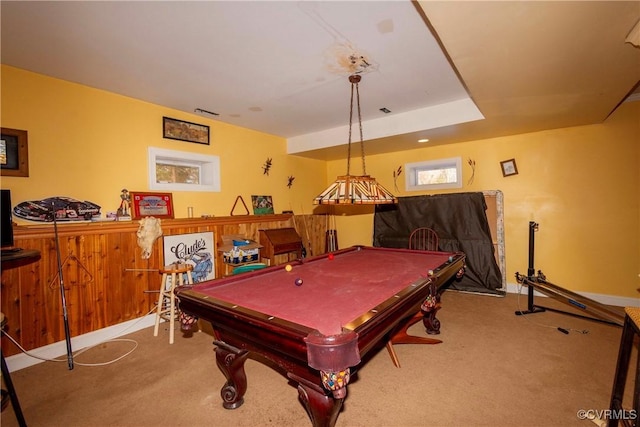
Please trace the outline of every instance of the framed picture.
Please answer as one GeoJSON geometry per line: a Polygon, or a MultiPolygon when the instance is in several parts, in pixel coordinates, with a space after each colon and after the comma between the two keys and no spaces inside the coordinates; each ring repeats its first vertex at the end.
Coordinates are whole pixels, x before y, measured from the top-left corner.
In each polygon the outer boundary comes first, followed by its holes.
{"type": "Polygon", "coordinates": [[[515,159],[508,159],[510,160],[500,161],[503,176],[505,177],[515,175],[519,174],[518,173],[517,167],[515,159]]]}
{"type": "Polygon", "coordinates": [[[272,196],[260,196],[252,195],[252,203],[254,215],[263,215],[274,214],[273,202],[272,201],[272,196]]]}
{"type": "Polygon", "coordinates": [[[143,192],[130,192],[131,203],[132,219],[139,219],[150,216],[161,219],[170,218],[174,218],[174,212],[171,193],[143,192]]]}
{"type": "Polygon", "coordinates": [[[180,120],[167,117],[163,117],[163,138],[173,139],[178,140],[209,145],[210,141],[210,130],[209,126],[180,120]]]}
{"type": "Polygon", "coordinates": [[[0,141],[0,176],[29,177],[28,150],[28,132],[24,130],[19,130],[2,127],[0,141]]]}
{"type": "Polygon", "coordinates": [[[194,283],[197,283],[215,278],[215,241],[213,232],[200,232],[198,233],[193,233],[163,236],[164,261],[164,265],[169,265],[176,262],[190,264],[193,266],[192,277],[194,283]]]}

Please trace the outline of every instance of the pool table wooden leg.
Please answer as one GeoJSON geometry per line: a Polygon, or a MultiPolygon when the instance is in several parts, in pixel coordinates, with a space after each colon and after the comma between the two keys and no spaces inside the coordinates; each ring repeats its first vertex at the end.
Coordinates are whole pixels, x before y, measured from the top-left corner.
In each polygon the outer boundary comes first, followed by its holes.
{"type": "Polygon", "coordinates": [[[298,391],[299,397],[311,419],[313,427],[334,427],[344,400],[343,398],[336,399],[332,395],[328,395],[322,387],[316,384],[289,372],[287,377],[298,383],[298,391]]]}
{"type": "Polygon", "coordinates": [[[436,317],[437,312],[441,307],[441,296],[435,285],[431,284],[430,287],[430,294],[421,307],[424,316],[422,320],[427,333],[431,335],[435,335],[440,333],[440,321],[436,317]]]}
{"type": "Polygon", "coordinates": [[[431,335],[435,335],[440,334],[440,321],[436,317],[437,312],[440,308],[439,303],[438,306],[433,308],[429,311],[424,313],[423,324],[425,328],[427,333],[431,335]]]}
{"type": "Polygon", "coordinates": [[[243,397],[247,389],[247,380],[244,368],[244,364],[249,354],[248,350],[242,350],[227,344],[221,341],[214,341],[217,366],[227,379],[227,381],[221,390],[221,396],[223,400],[223,407],[227,409],[235,409],[241,406],[244,402],[243,397]]]}

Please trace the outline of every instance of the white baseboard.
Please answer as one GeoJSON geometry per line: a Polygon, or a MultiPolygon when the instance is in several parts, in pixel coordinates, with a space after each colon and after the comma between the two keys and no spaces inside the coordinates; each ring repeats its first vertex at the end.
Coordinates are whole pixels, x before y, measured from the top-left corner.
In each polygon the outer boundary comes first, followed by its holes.
{"type": "MultiPolygon", "coordinates": [[[[84,348],[93,346],[148,327],[155,324],[155,314],[150,314],[145,316],[75,337],[71,338],[71,347],[74,352],[78,351],[84,348]]],[[[6,358],[7,365],[10,372],[16,371],[45,361],[40,359],[55,359],[67,354],[66,345],[66,341],[60,341],[52,344],[27,351],[31,354],[39,358],[35,358],[24,353],[17,354],[6,358]]]]}
{"type": "MultiPolygon", "coordinates": [[[[605,305],[625,307],[640,307],[640,298],[624,297],[612,295],[583,292],[574,292],[576,293],[590,299],[605,305]]],[[[515,283],[507,283],[507,287],[506,292],[511,293],[518,293],[526,295],[529,287],[515,283]]],[[[534,296],[539,297],[547,297],[546,295],[534,290],[534,296]]]]}

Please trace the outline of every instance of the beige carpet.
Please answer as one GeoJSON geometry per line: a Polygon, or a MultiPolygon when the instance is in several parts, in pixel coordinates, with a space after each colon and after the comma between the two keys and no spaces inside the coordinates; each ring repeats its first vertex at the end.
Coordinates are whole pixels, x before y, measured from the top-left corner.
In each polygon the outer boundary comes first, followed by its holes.
{"type": "MultiPolygon", "coordinates": [[[[336,426],[595,426],[593,422],[577,418],[578,410],[602,410],[608,407],[622,328],[550,312],[526,316],[515,316],[513,311],[526,306],[526,297],[511,294],[501,298],[446,291],[439,317],[442,322],[442,344],[430,346],[396,345],[402,368],[395,368],[384,348],[361,368],[349,387],[349,392],[336,426]],[[568,335],[558,332],[558,326],[571,330],[568,335]],[[575,330],[589,330],[586,335],[575,330]]],[[[253,360],[247,361],[248,389],[243,406],[235,410],[223,410],[219,393],[225,379],[216,367],[211,335],[202,331],[187,339],[176,333],[176,343],[169,345],[166,327],[156,339],[151,328],[126,336],[139,344],[130,356],[108,366],[88,367],[79,364],[106,361],[126,352],[133,344],[128,342],[111,342],[100,345],[77,357],[75,370],[68,371],[66,363],[47,362],[12,373],[27,423],[32,426],[307,426],[311,423],[302,405],[298,402],[296,389],[279,373],[253,360]]],[[[2,414],[2,427],[17,425],[10,406],[2,414]]],[[[549,299],[544,299],[545,306],[567,307],[549,299]]],[[[419,324],[410,329],[414,333],[424,335],[419,324]]]]}

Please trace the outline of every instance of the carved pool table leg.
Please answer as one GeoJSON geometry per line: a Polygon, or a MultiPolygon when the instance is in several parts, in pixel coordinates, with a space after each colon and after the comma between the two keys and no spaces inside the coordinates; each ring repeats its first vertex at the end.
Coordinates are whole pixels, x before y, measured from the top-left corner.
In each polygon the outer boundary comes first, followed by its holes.
{"type": "Polygon", "coordinates": [[[333,427],[336,422],[344,400],[344,398],[336,399],[332,395],[328,395],[323,388],[294,374],[290,373],[287,376],[298,383],[298,390],[299,398],[305,407],[314,427],[333,427]]]}
{"type": "Polygon", "coordinates": [[[244,402],[243,397],[247,389],[247,380],[244,368],[244,364],[249,354],[248,350],[242,350],[227,344],[221,341],[214,341],[217,366],[227,379],[227,381],[221,390],[221,396],[223,400],[223,407],[227,409],[235,409],[241,406],[244,402]]]}
{"type": "Polygon", "coordinates": [[[431,335],[435,335],[440,334],[440,321],[436,317],[437,312],[440,307],[438,304],[438,307],[434,308],[427,312],[425,314],[423,318],[423,324],[426,328],[426,332],[431,335]]]}
{"type": "MultiPolygon", "coordinates": [[[[423,303],[421,308],[424,314],[423,323],[428,334],[436,335],[440,333],[440,322],[436,317],[437,312],[441,307],[441,295],[437,288],[434,284],[430,284],[430,294],[425,302],[423,303]]],[[[462,266],[456,274],[456,278],[459,279],[464,275],[466,266],[462,266]]]]}
{"type": "MultiPolygon", "coordinates": [[[[441,295],[437,288],[434,284],[430,284],[430,293],[426,301],[422,304],[421,309],[424,313],[423,324],[425,327],[428,334],[434,335],[440,333],[440,322],[436,317],[437,312],[441,307],[441,295]]],[[[465,272],[465,265],[455,274],[457,279],[461,278],[465,272]]]]}
{"type": "Polygon", "coordinates": [[[441,307],[441,296],[434,284],[430,284],[430,294],[422,305],[421,309],[423,313],[423,325],[425,326],[427,334],[433,335],[440,334],[440,321],[436,317],[437,312],[441,307]]]}

